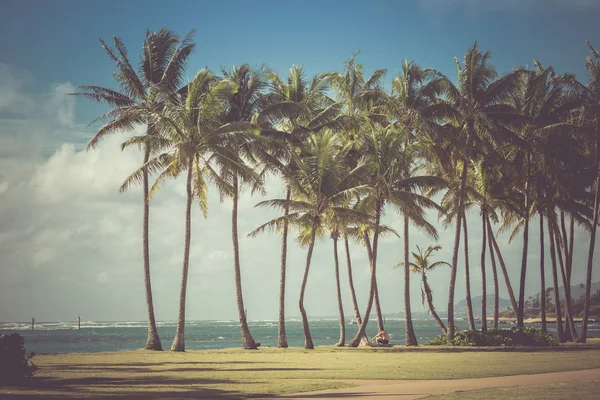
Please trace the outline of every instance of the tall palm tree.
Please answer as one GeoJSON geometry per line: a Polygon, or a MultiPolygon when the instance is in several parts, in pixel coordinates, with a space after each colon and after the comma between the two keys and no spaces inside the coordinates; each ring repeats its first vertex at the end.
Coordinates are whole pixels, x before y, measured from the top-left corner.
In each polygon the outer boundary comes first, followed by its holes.
{"type": "MultiPolygon", "coordinates": [[[[335,92],[339,108],[338,115],[332,122],[331,126],[339,130],[339,134],[343,135],[345,139],[353,142],[354,146],[347,161],[352,168],[361,156],[359,149],[361,138],[365,131],[365,126],[368,126],[369,122],[376,121],[382,123],[387,123],[387,117],[385,110],[386,95],[382,87],[381,81],[386,71],[382,69],[377,70],[369,77],[365,77],[363,65],[355,62],[360,51],[356,51],[350,58],[345,61],[343,71],[331,75],[331,85],[335,92]]],[[[377,320],[379,331],[384,330],[384,321],[378,294],[377,283],[375,281],[375,292],[374,297],[377,320]]]]}
{"type": "MultiPolygon", "coordinates": [[[[387,111],[394,123],[407,133],[407,148],[411,148],[411,152],[418,151],[421,146],[420,142],[413,146],[414,139],[418,141],[428,138],[428,132],[437,127],[436,123],[429,118],[429,110],[433,107],[440,92],[443,80],[437,71],[430,69],[423,68],[411,61],[404,60],[401,73],[392,81],[392,91],[387,104],[387,111]]],[[[404,277],[404,292],[405,314],[407,319],[406,332],[407,343],[416,344],[416,339],[412,325],[410,305],[410,279],[408,260],[409,242],[409,213],[403,213],[405,266],[404,277]]],[[[411,176],[411,169],[418,169],[413,165],[416,157],[412,156],[411,163],[406,165],[406,176],[411,176]]],[[[436,190],[446,183],[440,180],[436,190]]],[[[434,194],[430,191],[429,195],[434,194]]]]}
{"type": "Polygon", "coordinates": [[[589,128],[590,135],[593,146],[591,151],[596,178],[592,187],[594,192],[593,212],[587,265],[583,320],[581,331],[577,341],[585,343],[587,339],[587,331],[589,319],[589,314],[591,298],[591,285],[593,262],[600,204],[600,94],[600,54],[588,43],[592,54],[586,59],[586,66],[588,73],[588,85],[587,83],[589,101],[585,108],[584,117],[586,124],[589,128]]]}
{"type": "MultiPolygon", "coordinates": [[[[422,302],[424,306],[426,301],[430,313],[442,331],[444,335],[447,333],[446,327],[438,315],[433,304],[432,291],[428,283],[427,277],[427,273],[443,265],[452,266],[448,263],[443,261],[438,261],[430,263],[429,258],[433,252],[441,250],[441,246],[438,245],[434,246],[429,246],[424,251],[417,245],[417,253],[411,251],[414,261],[409,263],[411,272],[420,274],[421,276],[423,286],[422,293],[422,302]]],[[[406,267],[404,262],[402,262],[393,267],[406,267]]]]}
{"type": "Polygon", "coordinates": [[[519,171],[518,175],[522,183],[520,188],[524,200],[522,205],[523,245],[521,268],[519,298],[519,308],[517,312],[517,323],[523,327],[528,244],[530,211],[532,194],[531,190],[533,171],[532,155],[542,153],[536,150],[540,143],[540,137],[545,137],[569,126],[564,119],[581,103],[577,97],[565,96],[565,94],[573,84],[575,78],[570,75],[564,75],[556,76],[552,67],[544,68],[540,62],[535,59],[535,71],[520,69],[520,84],[513,97],[514,105],[527,120],[519,130],[521,138],[527,145],[514,152],[513,163],[519,171]]]}
{"type": "Polygon", "coordinates": [[[358,213],[348,208],[339,207],[338,205],[358,194],[364,189],[364,185],[359,184],[361,172],[366,169],[367,165],[360,162],[355,169],[349,170],[344,162],[351,148],[351,144],[342,145],[339,139],[329,130],[323,133],[311,135],[307,140],[301,155],[292,154],[296,168],[292,173],[285,176],[286,183],[291,186],[295,197],[290,200],[284,199],[269,200],[258,203],[257,206],[264,206],[282,209],[289,208],[290,212],[287,216],[279,217],[264,224],[255,230],[253,234],[258,233],[268,228],[278,228],[285,222],[300,222],[311,227],[305,268],[300,290],[299,307],[301,313],[305,338],[305,349],[314,349],[313,343],[306,311],[304,307],[304,297],[317,231],[325,214],[331,210],[342,215],[351,215],[358,218],[358,213]]]}
{"type": "MultiPolygon", "coordinates": [[[[424,209],[439,207],[433,201],[418,192],[438,184],[439,178],[428,176],[411,176],[413,163],[410,152],[405,149],[406,135],[399,132],[392,126],[384,127],[378,124],[372,124],[369,134],[364,133],[360,145],[361,154],[374,166],[372,173],[368,178],[369,194],[361,200],[370,208],[374,210],[374,228],[371,263],[370,290],[366,310],[362,322],[356,335],[349,343],[351,347],[356,347],[365,333],[376,290],[376,271],[378,244],[381,228],[381,216],[386,203],[390,203],[396,207],[400,213],[407,217],[417,226],[425,230],[428,234],[435,236],[436,232],[432,225],[424,219],[424,209]]],[[[416,345],[416,338],[412,329],[412,321],[410,317],[410,308],[408,308],[407,319],[407,345],[416,345]]],[[[405,237],[405,248],[408,244],[407,237],[405,237]]],[[[405,223],[405,235],[407,228],[405,223]]]]}
{"type": "MultiPolygon", "coordinates": [[[[161,171],[149,193],[149,199],[162,186],[167,179],[177,177],[183,173],[186,173],[186,198],[184,254],[177,326],[171,351],[185,351],[185,312],[191,238],[191,213],[193,200],[197,200],[205,216],[208,212],[206,195],[207,187],[206,180],[212,179],[221,192],[227,191],[233,194],[233,188],[229,182],[223,179],[213,167],[246,169],[243,163],[229,148],[229,142],[237,127],[221,124],[226,100],[236,88],[228,81],[218,80],[210,70],[202,69],[194,78],[183,92],[175,95],[160,94],[162,105],[161,110],[150,115],[153,126],[163,132],[166,151],[155,156],[128,177],[120,188],[124,191],[133,184],[142,182],[145,173],[161,171]]],[[[133,138],[124,143],[124,146],[139,145],[155,139],[151,136],[145,135],[138,138],[133,138]]]]}
{"type": "MultiPolygon", "coordinates": [[[[86,149],[96,148],[104,137],[116,132],[130,129],[139,124],[146,124],[146,135],[156,135],[160,134],[148,119],[148,114],[161,107],[155,94],[156,88],[166,93],[173,94],[180,88],[184,77],[187,59],[196,45],[191,41],[194,31],[190,31],[182,40],[171,30],[164,28],[157,32],[147,30],[140,57],[140,63],[137,69],[131,64],[126,47],[119,37],[114,36],[114,48],[101,39],[101,43],[107,54],[117,65],[117,71],[113,74],[119,87],[118,91],[98,86],[88,85],[78,86],[83,92],[73,94],[94,101],[108,104],[112,109],[103,114],[94,121],[109,121],[95,134],[86,149]]],[[[148,324],[146,350],[162,350],[161,342],[156,328],[150,275],[148,173],[144,170],[142,178],[143,197],[142,247],[144,284],[148,324]]],[[[148,143],[143,148],[144,157],[142,162],[147,163],[154,149],[148,143]]]]}
{"type": "MultiPolygon", "coordinates": [[[[261,70],[253,71],[245,64],[238,67],[234,66],[231,71],[222,70],[225,79],[233,83],[237,88],[236,92],[228,99],[223,119],[226,124],[236,124],[240,129],[251,128],[251,122],[262,109],[262,97],[266,84],[261,70]]],[[[233,205],[232,210],[232,230],[234,261],[234,276],[236,291],[236,299],[242,339],[242,345],[244,349],[257,349],[257,345],[250,332],[243,300],[240,265],[240,255],[238,237],[238,206],[240,186],[245,183],[250,185],[254,188],[260,187],[263,179],[256,173],[248,168],[241,168],[237,165],[233,165],[234,169],[230,170],[228,164],[223,164],[224,168],[220,172],[221,178],[230,183],[232,190],[231,196],[227,191],[221,193],[221,195],[231,197],[233,205]]],[[[238,140],[232,140],[229,150],[239,159],[248,160],[253,160],[256,146],[261,141],[249,140],[246,132],[242,132],[238,140]]]]}
{"type": "MultiPolygon", "coordinates": [[[[256,120],[263,130],[263,134],[280,142],[281,146],[275,146],[268,164],[271,169],[282,176],[291,174],[296,168],[292,155],[298,152],[303,142],[312,132],[320,129],[336,112],[334,101],[325,95],[332,75],[325,73],[317,74],[310,80],[306,78],[303,67],[294,65],[289,71],[287,79],[283,79],[274,72],[268,73],[268,93],[262,97],[262,109],[256,120]]],[[[289,208],[284,207],[282,225],[282,243],[280,261],[280,282],[278,320],[278,348],[288,348],[285,326],[285,291],[286,283],[288,222],[289,208]]],[[[291,200],[293,194],[291,185],[286,185],[286,201],[291,200]]]]}
{"type": "Polygon", "coordinates": [[[451,120],[455,139],[455,160],[461,167],[458,206],[449,290],[448,307],[448,326],[447,335],[449,340],[453,339],[455,333],[454,312],[454,295],[459,247],[466,194],[467,173],[470,160],[476,156],[476,151],[484,149],[488,151],[495,149],[498,143],[502,143],[507,140],[515,141],[515,135],[505,128],[515,122],[517,112],[507,102],[516,84],[516,74],[510,74],[499,79],[495,68],[488,63],[491,56],[490,50],[481,54],[476,41],[471,50],[466,53],[462,65],[455,59],[458,72],[458,88],[446,78],[445,83],[445,99],[439,102],[439,114],[451,120]]]}

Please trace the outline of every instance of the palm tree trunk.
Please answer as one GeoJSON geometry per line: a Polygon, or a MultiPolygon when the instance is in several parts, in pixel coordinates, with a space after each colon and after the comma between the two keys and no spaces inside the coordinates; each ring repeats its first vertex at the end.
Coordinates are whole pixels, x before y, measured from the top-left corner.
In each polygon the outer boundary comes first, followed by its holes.
{"type": "MultiPolygon", "coordinates": [[[[378,287],[377,280],[375,280],[375,292],[374,296],[376,316],[379,331],[384,331],[384,322],[381,309],[380,304],[378,293],[378,287]]],[[[367,232],[363,232],[363,236],[367,250],[369,260],[371,266],[372,262],[373,253],[369,236],[367,232]]]]}
{"type": "Polygon", "coordinates": [[[493,327],[496,331],[498,329],[499,313],[499,286],[495,255],[492,242],[492,232],[488,216],[486,215],[487,234],[488,246],[491,260],[492,268],[493,279],[494,289],[494,306],[493,327]]]}
{"type": "Polygon", "coordinates": [[[336,233],[333,237],[334,256],[335,272],[336,284],[336,288],[338,307],[340,322],[340,337],[338,342],[335,346],[342,347],[345,345],[345,321],[341,293],[341,289],[339,271],[338,248],[337,249],[338,234],[336,233]]]}
{"type": "MultiPolygon", "coordinates": [[[[559,232],[555,232],[555,238],[561,274],[565,295],[564,301],[565,301],[564,311],[565,313],[565,328],[564,326],[565,340],[568,341],[573,341],[577,339],[577,334],[572,316],[572,311],[570,299],[570,289],[568,282],[565,266],[563,260],[563,256],[560,243],[559,232]]],[[[565,253],[565,260],[568,260],[568,255],[565,253]]]]}
{"type": "Polygon", "coordinates": [[[375,221],[375,225],[372,254],[371,263],[370,290],[369,296],[365,313],[365,315],[357,333],[349,343],[349,347],[357,347],[365,334],[374,298],[376,286],[376,271],[377,253],[380,225],[381,211],[383,204],[382,200],[378,198],[376,202],[375,221]]]}
{"type": "Polygon", "coordinates": [[[541,313],[541,321],[542,329],[545,333],[547,331],[546,312],[546,292],[545,275],[544,256],[545,252],[544,245],[544,230],[543,215],[541,211],[539,212],[540,228],[540,279],[541,287],[542,299],[540,303],[541,313]]]}
{"type": "MultiPolygon", "coordinates": [[[[283,226],[281,254],[280,281],[279,304],[278,329],[278,341],[277,348],[288,348],[285,324],[285,296],[286,274],[287,248],[288,225],[288,221],[284,219],[283,226]]],[[[288,186],[286,190],[286,200],[288,203],[291,198],[291,188],[288,186]]],[[[289,215],[289,207],[287,204],[284,209],[284,216],[289,215]]]]}
{"type": "MultiPolygon", "coordinates": [[[[355,318],[358,325],[362,324],[362,320],[357,300],[354,286],[353,281],[353,277],[349,245],[348,237],[345,232],[344,237],[345,250],[347,265],[348,277],[349,287],[355,318]]],[[[366,339],[366,334],[362,336],[366,339]]]]}
{"type": "Polygon", "coordinates": [[[234,257],[234,276],[236,291],[236,300],[238,311],[242,340],[242,347],[245,349],[257,349],[257,346],[249,330],[243,299],[241,276],[240,257],[238,235],[238,229],[237,225],[238,219],[238,203],[239,187],[237,174],[233,173],[233,191],[232,226],[232,233],[234,257]]]}
{"type": "Polygon", "coordinates": [[[317,227],[317,222],[316,217],[313,217],[311,232],[311,237],[308,251],[307,256],[305,269],[301,286],[299,302],[299,306],[302,318],[304,332],[305,338],[305,349],[314,349],[314,345],[312,339],[310,331],[309,324],[306,312],[304,308],[304,297],[311,261],[314,246],[317,227]]]}
{"type": "Polygon", "coordinates": [[[569,258],[567,276],[569,281],[569,285],[571,284],[572,268],[573,264],[574,242],[574,221],[573,216],[570,217],[569,248],[569,258]]]}
{"type": "Polygon", "coordinates": [[[527,266],[528,244],[529,218],[529,206],[530,208],[529,190],[530,170],[531,156],[528,152],[527,159],[527,171],[525,183],[525,208],[524,217],[523,244],[522,257],[520,281],[519,302],[519,307],[517,311],[517,325],[523,327],[524,325],[524,316],[525,294],[526,272],[527,266]]]}
{"type": "MultiPolygon", "coordinates": [[[[565,289],[565,331],[569,330],[570,336],[568,336],[568,341],[575,341],[577,338],[577,333],[574,321],[574,317],[572,309],[572,300],[570,288],[571,288],[570,282],[571,270],[570,262],[572,258],[569,240],[565,222],[565,215],[563,210],[561,210],[561,232],[565,251],[564,258],[564,269],[561,264],[561,270],[564,274],[563,279],[563,285],[565,289]]],[[[560,253],[560,247],[559,249],[559,255],[560,253]]]]}
{"type": "Polygon", "coordinates": [[[447,330],[443,322],[438,315],[433,304],[432,297],[432,292],[430,287],[429,287],[425,273],[422,273],[422,279],[425,293],[428,305],[429,311],[432,316],[442,331],[445,336],[447,334],[447,330]]]}
{"type": "Polygon", "coordinates": [[[472,302],[470,286],[470,276],[468,242],[468,235],[466,218],[464,215],[462,221],[464,233],[464,249],[465,271],[465,281],[466,295],[467,313],[469,328],[472,332],[476,330],[476,328],[474,320],[472,302]]]}
{"type": "Polygon", "coordinates": [[[188,168],[188,172],[186,188],[187,195],[186,208],[186,212],[184,256],[182,274],[178,318],[175,337],[171,347],[171,351],[185,351],[185,341],[184,337],[185,323],[185,313],[186,299],[187,283],[189,264],[189,260],[191,237],[191,221],[192,191],[192,162],[190,162],[188,168]]]}
{"type": "Polygon", "coordinates": [[[486,309],[487,305],[486,276],[485,260],[486,252],[486,242],[487,238],[486,229],[486,223],[485,210],[482,213],[482,226],[483,236],[482,240],[481,261],[482,288],[482,298],[481,321],[481,331],[486,333],[487,329],[487,316],[486,309]]]}
{"type": "MultiPolygon", "coordinates": [[[[143,245],[144,283],[148,322],[148,330],[146,346],[146,350],[155,350],[162,351],[162,345],[157,330],[154,311],[153,302],[150,273],[149,244],[149,206],[148,193],[149,195],[148,171],[144,168],[143,173],[143,235],[142,239],[143,245]]],[[[150,151],[147,146],[144,152],[144,165],[149,161],[150,151]]]]}
{"type": "Polygon", "coordinates": [[[410,274],[409,251],[409,219],[405,214],[404,219],[404,291],[405,324],[405,346],[417,346],[418,344],[413,327],[411,310],[410,299],[410,274]]]}
{"type": "Polygon", "coordinates": [[[510,300],[514,311],[516,313],[518,309],[518,304],[515,297],[510,281],[504,261],[496,240],[494,236],[491,227],[491,223],[488,217],[488,234],[491,238],[494,250],[498,258],[505,281],[507,288],[510,300]]]}
{"type": "MultiPolygon", "coordinates": [[[[447,337],[449,342],[451,342],[455,334],[454,307],[454,294],[456,283],[458,256],[459,249],[462,218],[464,218],[464,204],[466,192],[466,185],[468,166],[468,161],[466,157],[463,160],[463,169],[461,179],[460,193],[456,226],[454,241],[454,245],[451,266],[448,303],[448,311],[447,315],[448,321],[447,337]]],[[[467,138],[467,149],[470,143],[467,138]]]]}
{"type": "Polygon", "coordinates": [[[554,241],[554,232],[551,220],[550,218],[547,218],[549,240],[550,246],[550,253],[552,265],[552,269],[554,292],[555,302],[556,322],[556,326],[557,340],[562,343],[564,342],[564,336],[563,332],[561,312],[558,279],[556,259],[556,255],[554,241]]]}
{"type": "Polygon", "coordinates": [[[351,260],[349,248],[349,243],[348,239],[347,234],[344,234],[344,238],[345,250],[347,265],[349,288],[356,321],[359,326],[362,322],[355,291],[353,283],[353,278],[351,260]]]}

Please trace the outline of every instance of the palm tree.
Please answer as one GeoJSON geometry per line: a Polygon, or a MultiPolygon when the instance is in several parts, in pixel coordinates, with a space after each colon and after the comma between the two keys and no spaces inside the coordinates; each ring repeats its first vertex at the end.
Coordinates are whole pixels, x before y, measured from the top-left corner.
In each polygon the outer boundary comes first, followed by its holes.
{"type": "MultiPolygon", "coordinates": [[[[407,148],[413,144],[413,135],[417,136],[417,141],[428,137],[428,132],[436,127],[435,122],[426,117],[436,101],[437,96],[440,91],[443,80],[435,70],[423,68],[411,61],[403,60],[402,73],[392,81],[392,91],[388,104],[388,113],[396,125],[407,133],[407,148]]],[[[407,319],[406,328],[406,343],[416,344],[416,339],[412,325],[410,305],[410,292],[408,256],[409,246],[409,214],[404,212],[404,252],[405,256],[404,289],[405,314],[407,319]]],[[[410,163],[406,165],[405,175],[410,176],[413,168],[414,158],[410,158],[410,163]]],[[[422,144],[417,143],[411,151],[418,150],[422,144]]],[[[440,180],[436,190],[446,183],[440,180]]],[[[418,218],[422,221],[422,214],[418,218]]],[[[432,190],[429,195],[433,194],[432,190]]],[[[435,232],[434,228],[431,232],[435,232]]]]}
{"type": "MultiPolygon", "coordinates": [[[[188,85],[186,91],[175,95],[161,94],[162,107],[160,111],[151,114],[152,124],[163,132],[166,151],[155,156],[127,178],[120,189],[125,190],[133,184],[142,182],[144,174],[161,171],[149,193],[150,199],[167,179],[177,177],[183,173],[187,173],[186,184],[185,241],[178,318],[176,332],[171,351],[184,351],[185,310],[191,239],[191,213],[193,200],[198,201],[201,209],[206,217],[208,212],[206,194],[207,189],[206,178],[212,179],[221,192],[233,193],[233,187],[217,173],[213,166],[234,170],[235,168],[246,169],[240,159],[228,149],[232,133],[238,134],[235,126],[222,125],[222,116],[226,99],[236,88],[230,82],[217,79],[209,70],[202,69],[188,85]]],[[[155,139],[147,135],[124,142],[124,146],[139,145],[155,139]]]]}
{"type": "MultiPolygon", "coordinates": [[[[94,121],[108,121],[97,133],[88,144],[87,149],[96,148],[105,136],[120,131],[130,129],[139,124],[146,124],[146,135],[154,135],[160,134],[149,120],[148,115],[160,106],[154,93],[156,88],[168,94],[174,94],[181,85],[184,75],[187,59],[196,45],[191,41],[194,31],[190,31],[182,40],[171,30],[164,28],[157,32],[147,30],[140,57],[140,64],[137,71],[129,60],[127,49],[119,37],[114,36],[114,48],[107,44],[104,40],[99,39],[109,57],[117,64],[118,71],[113,74],[119,86],[118,91],[98,86],[89,85],[79,86],[83,92],[73,94],[93,101],[107,103],[112,108],[94,121]]],[[[150,278],[148,173],[144,169],[142,178],[143,196],[142,248],[143,256],[144,285],[148,323],[146,350],[163,350],[156,327],[150,278]]],[[[147,163],[154,149],[146,144],[143,149],[144,154],[143,163],[147,163]]]]}
{"type": "Polygon", "coordinates": [[[593,213],[587,266],[583,320],[581,331],[577,341],[585,343],[587,339],[587,331],[588,325],[591,294],[591,284],[594,252],[595,248],[596,232],[598,224],[598,217],[600,205],[600,139],[599,135],[600,129],[600,54],[587,42],[592,54],[586,59],[586,66],[588,73],[588,92],[589,101],[585,108],[584,118],[590,128],[593,145],[592,156],[594,160],[594,168],[596,172],[596,178],[592,187],[594,191],[593,213]]]}
{"type": "MultiPolygon", "coordinates": [[[[401,213],[432,236],[436,235],[435,228],[424,219],[424,208],[438,208],[432,200],[416,192],[439,184],[439,178],[427,176],[410,176],[413,161],[409,150],[405,148],[406,136],[396,131],[393,126],[383,127],[378,124],[372,124],[369,134],[363,134],[360,146],[361,153],[374,166],[372,174],[368,177],[369,187],[369,195],[362,199],[369,209],[374,209],[374,228],[371,263],[370,291],[365,314],[356,336],[350,341],[349,345],[356,348],[365,333],[376,289],[376,269],[378,242],[381,229],[380,219],[386,202],[393,204],[401,213]]],[[[417,345],[410,317],[410,304],[408,304],[407,323],[407,345],[417,345]]],[[[407,231],[407,225],[405,222],[405,248],[408,244],[407,231]]]]}
{"type": "MultiPolygon", "coordinates": [[[[444,335],[447,333],[446,327],[438,315],[433,304],[432,291],[428,283],[427,276],[427,272],[431,271],[442,265],[452,266],[448,263],[443,261],[437,261],[430,264],[429,258],[433,252],[441,250],[441,246],[438,245],[434,246],[430,246],[424,251],[417,245],[417,253],[411,251],[414,261],[409,263],[411,272],[421,274],[422,284],[423,282],[422,297],[423,306],[427,300],[429,312],[432,316],[442,331],[444,335]]],[[[405,261],[398,264],[393,267],[406,267],[405,261]]]]}
{"type": "Polygon", "coordinates": [[[574,77],[568,74],[556,76],[552,67],[544,68],[540,62],[535,59],[534,64],[536,69],[532,71],[520,69],[521,83],[513,98],[515,108],[526,117],[526,122],[519,131],[521,137],[526,144],[520,151],[514,152],[513,163],[519,171],[518,177],[522,182],[519,186],[524,200],[522,205],[523,245],[520,282],[519,301],[519,308],[517,312],[517,323],[523,327],[525,294],[525,284],[527,264],[528,240],[531,199],[532,155],[535,153],[539,155],[544,153],[536,149],[540,144],[540,139],[572,125],[564,121],[580,103],[578,97],[566,96],[571,87],[580,85],[574,83],[574,77]]]}
{"type": "Polygon", "coordinates": [[[455,157],[457,164],[461,164],[462,169],[460,180],[458,206],[449,290],[448,307],[448,339],[452,340],[455,334],[454,313],[454,295],[459,247],[466,194],[468,168],[470,160],[476,157],[476,150],[493,150],[497,144],[508,140],[515,141],[515,135],[506,129],[504,125],[510,125],[515,121],[517,114],[513,107],[505,103],[512,93],[516,83],[516,75],[512,73],[499,79],[495,68],[488,63],[491,56],[490,50],[481,54],[476,41],[473,48],[466,54],[462,65],[455,59],[458,71],[458,88],[446,78],[445,83],[445,99],[439,102],[439,115],[451,119],[453,129],[448,130],[454,133],[455,157]]]}
{"type": "MultiPolygon", "coordinates": [[[[328,119],[335,115],[334,102],[326,94],[331,76],[325,73],[315,75],[310,81],[306,78],[303,67],[294,65],[289,71],[287,81],[272,72],[268,74],[268,82],[269,92],[262,97],[262,109],[256,121],[263,129],[263,135],[274,138],[282,144],[271,149],[272,157],[268,158],[268,166],[277,173],[284,176],[295,170],[292,154],[297,153],[301,145],[310,133],[321,128],[328,119]]],[[[289,208],[284,208],[282,223],[282,243],[280,261],[280,281],[278,323],[278,348],[288,348],[285,326],[285,287],[286,283],[288,222],[289,208]]],[[[286,201],[292,200],[292,189],[291,185],[286,185],[286,201]]]]}
{"type": "MultiPolygon", "coordinates": [[[[238,89],[228,100],[225,113],[223,119],[226,124],[235,124],[241,129],[249,128],[253,119],[261,110],[262,95],[266,85],[261,71],[252,71],[249,66],[244,64],[238,67],[233,67],[231,71],[222,70],[225,79],[233,83],[238,89]]],[[[220,171],[221,178],[230,183],[232,191],[231,196],[227,191],[221,192],[221,196],[231,197],[233,203],[232,212],[232,230],[234,261],[234,276],[236,291],[236,299],[242,339],[242,345],[244,349],[257,349],[257,345],[252,336],[249,329],[243,300],[240,265],[240,256],[238,238],[238,205],[240,186],[245,183],[251,185],[255,188],[260,187],[262,180],[256,173],[248,168],[239,168],[239,165],[233,164],[234,169],[230,171],[229,164],[223,164],[225,168],[220,171]]],[[[247,133],[243,132],[239,139],[231,141],[229,151],[235,155],[236,159],[253,160],[255,146],[261,141],[248,140],[247,133]]]]}
{"type": "MultiPolygon", "coordinates": [[[[332,75],[331,84],[335,90],[339,108],[338,116],[333,120],[331,125],[339,130],[346,140],[353,141],[355,145],[350,154],[348,162],[351,167],[357,163],[357,159],[361,156],[358,147],[366,126],[372,121],[387,123],[387,116],[384,109],[386,96],[381,84],[382,79],[386,71],[382,69],[376,70],[368,79],[364,74],[364,66],[355,62],[360,51],[356,51],[349,59],[345,61],[343,71],[332,75]]],[[[375,307],[379,331],[384,330],[384,322],[379,299],[377,285],[375,281],[375,307]]]]}
{"type": "Polygon", "coordinates": [[[359,185],[359,175],[366,168],[366,164],[359,163],[357,167],[351,170],[347,168],[344,162],[351,148],[350,144],[342,145],[339,139],[330,130],[320,134],[313,134],[307,139],[301,155],[292,154],[296,168],[293,172],[285,176],[286,182],[291,187],[295,197],[290,200],[284,199],[269,200],[258,203],[257,206],[265,206],[283,209],[287,208],[291,211],[287,216],[279,217],[264,224],[255,230],[252,234],[258,233],[268,228],[276,228],[282,226],[284,222],[298,222],[311,226],[305,269],[300,290],[299,307],[301,313],[305,338],[305,349],[314,349],[306,311],[304,307],[304,297],[317,231],[325,214],[330,210],[343,215],[351,215],[359,218],[359,213],[347,208],[337,206],[364,190],[364,185],[359,185]]]}

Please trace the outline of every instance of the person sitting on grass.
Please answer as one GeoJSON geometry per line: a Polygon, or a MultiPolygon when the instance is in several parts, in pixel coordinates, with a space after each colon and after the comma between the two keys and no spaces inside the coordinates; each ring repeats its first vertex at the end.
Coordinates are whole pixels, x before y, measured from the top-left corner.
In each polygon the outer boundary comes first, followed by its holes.
{"type": "Polygon", "coordinates": [[[378,345],[385,345],[389,344],[390,337],[388,333],[384,330],[382,330],[374,337],[373,338],[372,342],[378,345]]]}

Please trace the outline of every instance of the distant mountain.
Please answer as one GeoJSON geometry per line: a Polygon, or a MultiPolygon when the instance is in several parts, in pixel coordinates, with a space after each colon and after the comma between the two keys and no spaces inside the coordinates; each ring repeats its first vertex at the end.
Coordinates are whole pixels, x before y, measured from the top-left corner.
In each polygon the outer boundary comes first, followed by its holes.
{"type": "MultiPolygon", "coordinates": [[[[586,287],[582,288],[578,285],[571,286],[571,295],[572,299],[577,299],[581,297],[585,292],[585,288],[586,287]]],[[[591,286],[591,294],[595,293],[596,291],[600,289],[600,282],[593,282],[591,286]]],[[[560,299],[563,300],[564,298],[564,287],[560,285],[559,291],[560,295],[560,299]]],[[[538,292],[531,297],[534,298],[541,297],[541,293],[538,292]]]]}
{"type": "MultiPolygon", "coordinates": [[[[474,317],[481,317],[481,312],[482,296],[476,296],[472,298],[472,304],[474,317]]],[[[487,317],[493,316],[494,306],[494,294],[490,294],[486,296],[486,311],[487,317]]],[[[466,300],[462,300],[455,304],[455,311],[454,309],[456,315],[466,314],[467,308],[466,300]]],[[[499,298],[499,310],[501,311],[506,309],[511,306],[511,302],[507,299],[499,298]]]]}

